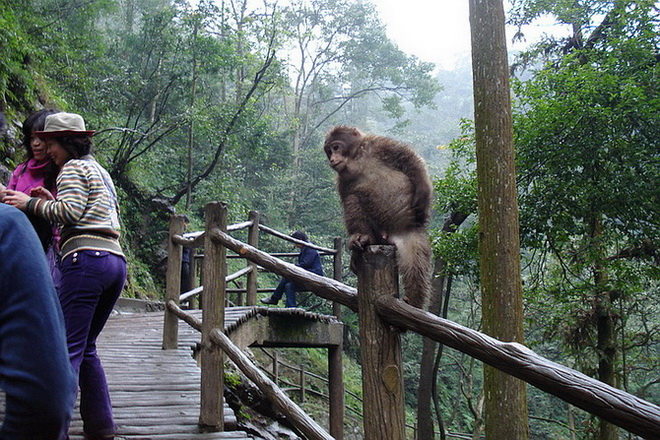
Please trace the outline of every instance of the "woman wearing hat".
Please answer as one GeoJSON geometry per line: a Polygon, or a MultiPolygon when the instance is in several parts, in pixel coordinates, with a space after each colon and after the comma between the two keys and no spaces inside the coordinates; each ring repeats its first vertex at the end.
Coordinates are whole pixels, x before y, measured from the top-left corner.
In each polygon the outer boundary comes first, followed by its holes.
{"type": "Polygon", "coordinates": [[[119,243],[118,205],[115,189],[110,176],[91,155],[93,131],[86,130],[83,118],[78,114],[60,112],[47,116],[43,131],[34,133],[46,142],[49,156],[61,169],[57,179],[57,200],[42,186],[32,193],[34,197],[15,191],[6,191],[5,202],[62,225],[60,242],[62,275],[59,296],[65,321],[69,354],[72,365],[79,377],[80,397],[80,408],[86,439],[113,439],[115,428],[105,374],[96,350],[96,340],[124,286],[126,275],[126,261],[119,243]]]}

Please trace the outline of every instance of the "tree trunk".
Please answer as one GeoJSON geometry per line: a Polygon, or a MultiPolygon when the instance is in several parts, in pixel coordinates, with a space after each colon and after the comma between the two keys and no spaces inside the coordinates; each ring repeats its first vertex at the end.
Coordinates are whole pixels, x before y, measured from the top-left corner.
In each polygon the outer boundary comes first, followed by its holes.
{"type": "MultiPolygon", "coordinates": [[[[597,322],[597,350],[599,358],[598,373],[598,379],[602,382],[612,386],[616,386],[615,364],[617,351],[616,346],[614,316],[612,309],[611,293],[607,285],[609,276],[603,262],[605,258],[605,253],[602,242],[603,227],[600,215],[596,214],[593,219],[591,232],[592,244],[596,257],[596,261],[593,268],[595,292],[595,310],[597,322]]],[[[615,426],[600,419],[599,440],[618,440],[618,430],[615,426]]]]}
{"type": "MultiPolygon", "coordinates": [[[[433,366],[435,359],[437,343],[431,339],[424,337],[423,342],[422,354],[420,362],[420,372],[417,399],[417,421],[418,439],[431,439],[435,438],[433,417],[432,412],[432,398],[433,384],[435,377],[433,366]]],[[[436,259],[435,264],[434,271],[432,295],[430,302],[428,311],[433,314],[440,315],[440,305],[443,293],[443,288],[445,277],[440,275],[445,262],[440,259],[436,259]]],[[[441,423],[441,439],[444,439],[444,430],[441,423]]]]}
{"type": "MultiPolygon", "coordinates": [[[[514,162],[512,124],[503,0],[469,0],[470,12],[475,112],[475,122],[480,240],[480,260],[482,303],[482,320],[485,333],[504,341],[523,342],[522,284],[520,270],[520,245],[514,162]]],[[[525,383],[491,367],[484,366],[485,414],[485,433],[488,440],[528,439],[529,433],[525,383]]]]}
{"type": "MultiPolygon", "coordinates": [[[[417,426],[419,439],[434,438],[434,426],[431,407],[435,395],[437,401],[436,384],[437,366],[442,355],[442,346],[437,350],[438,343],[428,338],[423,338],[423,349],[420,364],[420,374],[417,404],[417,426]]],[[[432,281],[432,295],[429,307],[429,312],[446,319],[450,292],[450,276],[443,275],[445,264],[444,260],[437,258],[435,262],[432,281]]],[[[445,219],[442,230],[445,234],[454,233],[467,218],[468,214],[454,211],[445,219]]],[[[435,411],[441,436],[441,440],[445,439],[444,425],[440,411],[435,411]]],[[[436,400],[435,406],[439,406],[436,400]]]]}

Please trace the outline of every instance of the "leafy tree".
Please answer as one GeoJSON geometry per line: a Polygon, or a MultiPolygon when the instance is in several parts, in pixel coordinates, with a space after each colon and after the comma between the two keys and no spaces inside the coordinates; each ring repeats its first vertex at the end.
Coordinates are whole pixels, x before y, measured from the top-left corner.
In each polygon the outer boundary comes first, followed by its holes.
{"type": "MultiPolygon", "coordinates": [[[[658,307],[649,302],[657,288],[657,248],[660,219],[657,185],[659,175],[660,103],[657,90],[658,11],[653,1],[612,1],[559,2],[519,1],[514,17],[518,23],[525,23],[543,13],[552,13],[562,22],[570,24],[573,33],[565,39],[547,39],[525,56],[524,61],[536,60],[542,52],[544,63],[531,80],[515,86],[519,101],[516,127],[524,240],[527,245],[538,250],[536,264],[552,271],[553,276],[535,280],[538,294],[556,306],[560,303],[562,317],[552,314],[575,352],[578,366],[586,372],[613,386],[627,385],[631,370],[623,370],[638,337],[648,341],[657,333],[657,324],[650,324],[641,304],[658,307]]],[[[598,438],[612,440],[618,438],[615,426],[602,422],[598,438]]]]}
{"type": "MultiPolygon", "coordinates": [[[[348,0],[317,0],[307,1],[295,0],[287,10],[286,21],[291,30],[289,34],[293,44],[292,64],[294,69],[292,119],[296,125],[293,143],[295,152],[311,143],[316,130],[331,121],[341,120],[343,115],[357,99],[367,96],[378,96],[383,109],[393,118],[401,118],[405,110],[401,103],[404,99],[419,107],[430,105],[439,88],[437,83],[429,74],[433,66],[406,55],[386,36],[384,26],[376,14],[375,7],[371,3],[348,0]]],[[[350,119],[364,125],[364,119],[350,119]]]]}

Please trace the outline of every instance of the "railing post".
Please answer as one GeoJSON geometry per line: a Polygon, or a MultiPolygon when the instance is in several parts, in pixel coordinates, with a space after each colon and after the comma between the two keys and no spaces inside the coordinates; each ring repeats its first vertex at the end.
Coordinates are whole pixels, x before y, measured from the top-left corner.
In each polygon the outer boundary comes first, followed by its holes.
{"type": "Polygon", "coordinates": [[[227,209],[224,203],[214,202],[206,205],[205,212],[205,219],[206,223],[204,244],[205,256],[203,265],[204,279],[204,287],[202,321],[201,380],[201,406],[199,422],[200,429],[204,431],[222,431],[224,427],[224,406],[223,402],[224,380],[224,352],[210,341],[210,333],[215,327],[224,333],[224,310],[226,298],[226,248],[213,239],[213,230],[217,229],[226,232],[227,226],[227,209]]]}
{"type": "MultiPolygon", "coordinates": [[[[169,300],[173,300],[178,306],[181,286],[182,246],[176,243],[171,239],[175,235],[181,235],[184,230],[184,217],[181,215],[173,215],[171,218],[168,238],[168,256],[166,278],[166,304],[169,300]]],[[[164,316],[162,349],[176,349],[178,345],[178,318],[166,308],[164,316]]]]}
{"type": "MultiPolygon", "coordinates": [[[[344,435],[345,399],[345,390],[343,378],[343,345],[333,346],[328,348],[329,409],[329,426],[331,436],[337,440],[343,440],[344,435]]],[[[333,257],[333,278],[339,282],[343,281],[343,239],[340,237],[335,237],[334,244],[335,253],[333,257]]],[[[342,318],[341,304],[335,301],[333,304],[333,313],[340,321],[342,318]]]]}
{"type": "Polygon", "coordinates": [[[395,257],[396,247],[389,245],[370,246],[360,254],[354,255],[358,278],[358,298],[364,405],[364,431],[366,440],[405,440],[405,422],[402,368],[401,337],[399,331],[382,321],[376,311],[375,302],[382,296],[398,296],[398,278],[395,257]]]}
{"type": "Polygon", "coordinates": [[[279,356],[277,351],[273,351],[273,367],[272,371],[273,375],[273,381],[276,386],[278,384],[279,372],[279,356]]]}
{"type": "MultiPolygon", "coordinates": [[[[247,305],[252,306],[257,305],[257,277],[258,273],[257,268],[257,264],[247,260],[248,266],[253,268],[247,275],[247,305]]],[[[259,226],[260,216],[258,211],[249,211],[249,219],[252,223],[248,230],[247,243],[253,247],[258,249],[259,233],[259,226]]]]}
{"type": "Polygon", "coordinates": [[[328,351],[329,411],[329,425],[330,435],[336,440],[343,440],[344,436],[345,397],[345,393],[343,377],[343,344],[335,346],[329,346],[328,351]]]}
{"type": "MultiPolygon", "coordinates": [[[[198,272],[197,267],[198,265],[197,260],[195,257],[197,252],[197,248],[192,248],[190,254],[190,260],[189,264],[190,272],[189,276],[190,282],[190,289],[194,289],[200,285],[197,278],[197,274],[198,272]]],[[[197,296],[190,297],[188,305],[190,309],[197,309],[197,296]]]]}
{"type": "MultiPolygon", "coordinates": [[[[343,281],[343,277],[342,273],[343,269],[342,259],[343,253],[343,239],[340,237],[335,237],[334,242],[334,248],[336,252],[333,258],[333,279],[334,279],[340,282],[343,281]]],[[[333,313],[340,321],[342,317],[341,304],[335,301],[333,304],[333,313]]]]}

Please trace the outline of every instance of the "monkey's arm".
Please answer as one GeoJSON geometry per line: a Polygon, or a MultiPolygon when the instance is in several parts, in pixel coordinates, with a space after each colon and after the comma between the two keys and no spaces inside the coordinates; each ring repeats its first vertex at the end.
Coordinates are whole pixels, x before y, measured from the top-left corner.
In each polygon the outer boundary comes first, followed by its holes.
{"type": "Polygon", "coordinates": [[[381,143],[381,147],[375,151],[381,161],[391,168],[401,172],[406,175],[410,182],[413,190],[411,202],[411,207],[415,214],[415,219],[419,226],[423,226],[427,223],[430,213],[432,194],[432,186],[426,166],[423,160],[410,146],[388,138],[381,138],[386,140],[381,143]]]}
{"type": "Polygon", "coordinates": [[[371,231],[368,219],[368,214],[364,209],[359,197],[355,194],[344,191],[340,191],[344,213],[344,220],[346,229],[349,236],[349,240],[348,244],[350,249],[355,250],[362,250],[368,245],[373,242],[371,235],[371,231]]]}

